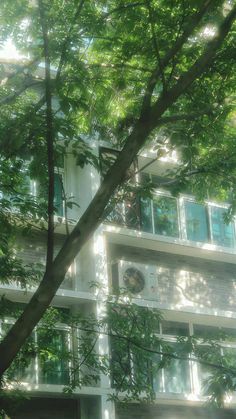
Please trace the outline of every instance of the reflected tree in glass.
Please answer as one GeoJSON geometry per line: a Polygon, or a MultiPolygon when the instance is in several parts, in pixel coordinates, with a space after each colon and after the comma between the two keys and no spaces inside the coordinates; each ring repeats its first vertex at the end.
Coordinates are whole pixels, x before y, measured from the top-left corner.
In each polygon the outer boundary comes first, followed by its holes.
{"type": "Polygon", "coordinates": [[[143,231],[152,233],[153,232],[152,223],[152,217],[151,200],[148,198],[141,198],[140,201],[140,210],[141,226],[141,230],[143,231]]]}
{"type": "Polygon", "coordinates": [[[211,216],[212,236],[213,243],[217,245],[228,247],[234,247],[234,234],[233,227],[232,223],[226,224],[224,219],[226,211],[224,208],[215,207],[211,207],[211,211],[210,212],[211,216]]]}
{"type": "Polygon", "coordinates": [[[49,330],[50,336],[50,340],[48,334],[48,330],[40,329],[38,331],[38,342],[41,348],[42,348],[39,355],[39,382],[47,384],[68,384],[69,380],[69,364],[68,357],[69,359],[68,338],[68,332],[64,330],[54,330],[53,334],[52,336],[49,330]]]}
{"type": "Polygon", "coordinates": [[[207,216],[206,207],[200,204],[188,201],[185,201],[184,205],[185,207],[186,226],[187,234],[187,239],[190,240],[203,242],[207,242],[209,239],[207,216]]]}
{"type": "MultiPolygon", "coordinates": [[[[185,361],[176,359],[171,359],[169,365],[164,368],[164,391],[168,393],[188,393],[191,391],[190,378],[190,368],[189,361],[185,361]]],[[[174,351],[178,352],[178,343],[174,343],[170,345],[174,351]]]]}
{"type": "Polygon", "coordinates": [[[178,237],[179,235],[178,215],[177,208],[177,204],[176,199],[168,197],[158,196],[153,199],[154,224],[155,228],[155,233],[157,234],[174,237],[178,237]]]}

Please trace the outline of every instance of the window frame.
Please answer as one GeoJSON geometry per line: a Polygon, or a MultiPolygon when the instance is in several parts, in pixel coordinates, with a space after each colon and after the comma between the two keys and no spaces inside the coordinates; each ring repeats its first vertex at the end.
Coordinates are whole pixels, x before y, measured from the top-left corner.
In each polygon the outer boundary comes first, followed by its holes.
{"type": "MultiPolygon", "coordinates": [[[[65,192],[65,186],[66,182],[65,175],[65,173],[66,175],[64,157],[63,159],[63,167],[59,166],[55,166],[54,169],[54,175],[61,177],[62,181],[61,187],[62,195],[62,204],[61,211],[62,209],[62,214],[57,214],[56,210],[54,213],[54,217],[65,218],[65,196],[64,198],[65,192]]],[[[40,183],[37,179],[34,179],[29,177],[29,193],[32,197],[36,199],[39,195],[40,183]]],[[[29,158],[24,160],[25,169],[24,170],[26,171],[31,162],[32,158],[29,158]]],[[[55,178],[54,180],[54,202],[55,200],[55,178]]],[[[54,204],[54,208],[55,206],[55,202],[54,204]]]]}
{"type": "MultiPolygon", "coordinates": [[[[137,229],[127,225],[125,209],[126,207],[124,201],[120,203],[122,212],[121,216],[122,220],[121,225],[127,228],[140,231],[160,237],[164,237],[175,240],[183,240],[194,246],[198,245],[209,244],[218,249],[231,250],[236,249],[236,221],[235,217],[228,225],[231,226],[232,232],[232,246],[228,246],[216,243],[213,237],[212,218],[211,214],[212,208],[220,209],[224,209],[227,211],[229,205],[225,203],[220,204],[212,201],[206,200],[199,202],[191,195],[182,193],[175,197],[169,192],[161,188],[154,188],[153,195],[154,199],[150,199],[150,215],[151,219],[150,226],[150,231],[145,230],[142,226],[142,211],[140,202],[139,204],[139,225],[137,229]],[[174,236],[174,235],[161,234],[160,232],[156,233],[155,230],[154,203],[155,197],[164,197],[173,199],[176,203],[176,209],[177,213],[176,222],[178,231],[178,235],[174,236]],[[203,241],[194,240],[187,237],[187,224],[186,209],[185,202],[201,205],[205,208],[206,218],[206,226],[207,240],[203,241]]],[[[152,180],[152,175],[146,172],[142,173],[149,179],[152,180]]],[[[112,224],[112,219],[107,221],[112,224]]]]}
{"type": "MultiPolygon", "coordinates": [[[[32,375],[34,378],[33,382],[25,380],[24,376],[18,380],[21,384],[26,385],[30,384],[35,385],[55,385],[64,386],[68,384],[68,383],[59,382],[55,384],[56,383],[51,383],[45,382],[40,380],[40,374],[42,374],[42,369],[40,372],[40,359],[39,354],[36,353],[30,362],[32,362],[31,369],[32,367],[32,375]]],[[[73,347],[72,343],[73,339],[72,332],[72,328],[64,323],[56,323],[54,329],[56,330],[66,332],[67,334],[66,338],[68,347],[68,351],[72,353],[73,351],[73,347]]],[[[12,325],[15,323],[15,319],[12,317],[7,317],[3,320],[0,320],[0,334],[2,337],[3,333],[2,326],[5,324],[12,325]]],[[[38,336],[40,328],[40,322],[32,332],[33,336],[33,341],[37,346],[38,340],[38,336]]],[[[68,373],[69,375],[72,368],[72,363],[70,359],[68,362],[68,373]]]]}
{"type": "MultiPolygon", "coordinates": [[[[156,333],[156,336],[161,339],[165,342],[172,344],[178,343],[177,336],[178,335],[163,333],[163,322],[160,322],[159,329],[160,327],[159,333],[156,333]]],[[[184,393],[180,392],[171,392],[166,390],[166,382],[165,371],[165,367],[160,369],[159,374],[161,375],[160,378],[161,386],[160,384],[161,390],[159,391],[155,391],[157,395],[158,394],[163,394],[161,393],[169,394],[173,394],[178,395],[185,394],[185,391],[184,393]]],[[[190,359],[183,362],[189,363],[188,364],[189,392],[186,393],[190,394],[193,393],[192,388],[193,388],[192,383],[193,377],[192,366],[192,362],[190,359]]],[[[190,336],[190,323],[186,322],[179,322],[168,320],[169,323],[179,323],[186,324],[190,336]]],[[[152,384],[153,386],[154,377],[152,377],[152,384]]],[[[162,355],[159,356],[162,358],[162,355]]]]}
{"type": "MultiPolygon", "coordinates": [[[[160,397],[162,393],[175,395],[192,394],[199,397],[204,397],[202,389],[202,384],[201,373],[200,369],[201,365],[199,362],[189,359],[188,363],[189,379],[189,383],[190,391],[185,393],[178,392],[180,393],[167,392],[165,388],[165,368],[160,369],[161,379],[161,391],[154,391],[160,397]]],[[[195,321],[186,322],[184,321],[168,320],[169,323],[179,323],[186,324],[187,329],[189,332],[189,336],[195,335],[194,330],[194,325],[202,326],[206,326],[213,329],[217,328],[220,332],[220,330],[227,331],[230,327],[221,326],[219,327],[214,324],[208,325],[195,321]]],[[[160,322],[159,329],[160,327],[159,333],[156,333],[156,336],[166,342],[173,343],[177,342],[177,335],[168,334],[163,332],[163,322],[160,322]]],[[[227,340],[220,342],[220,351],[222,356],[224,353],[224,349],[230,349],[235,350],[236,355],[236,336],[234,341],[227,340]]],[[[207,343],[202,343],[199,338],[200,346],[207,346],[207,343]]],[[[152,384],[154,378],[152,376],[152,384]]],[[[191,353],[190,356],[191,359],[191,353]]]]}

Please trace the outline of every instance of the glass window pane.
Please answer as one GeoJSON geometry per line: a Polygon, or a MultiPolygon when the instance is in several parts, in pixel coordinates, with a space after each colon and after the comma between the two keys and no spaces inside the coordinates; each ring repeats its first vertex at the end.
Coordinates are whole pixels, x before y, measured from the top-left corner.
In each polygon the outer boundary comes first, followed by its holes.
{"type": "Polygon", "coordinates": [[[140,182],[142,185],[147,183],[151,181],[150,176],[150,174],[143,172],[142,171],[139,175],[140,179],[140,182]]]}
{"type": "Polygon", "coordinates": [[[167,335],[178,336],[189,336],[189,327],[188,323],[184,323],[168,321],[162,321],[162,333],[167,335]]]}
{"type": "Polygon", "coordinates": [[[162,186],[163,185],[168,182],[171,181],[171,178],[164,177],[156,175],[151,175],[151,180],[155,188],[160,189],[162,186]]]}
{"type": "Polygon", "coordinates": [[[163,392],[162,377],[162,370],[160,369],[157,374],[153,377],[152,384],[154,392],[163,392]]]}
{"type": "MultiPolygon", "coordinates": [[[[36,361],[35,340],[35,333],[33,332],[31,336],[27,340],[24,346],[23,351],[18,354],[18,356],[10,367],[7,372],[8,378],[14,381],[25,382],[32,384],[36,382],[36,376],[35,365],[36,361]]],[[[2,323],[2,335],[4,336],[8,331],[12,325],[8,323],[2,323]]]]}
{"type": "MultiPolygon", "coordinates": [[[[161,356],[157,354],[153,356],[152,365],[152,386],[154,391],[157,392],[163,392],[163,387],[162,378],[163,370],[158,368],[161,361],[161,356]]],[[[158,347],[157,350],[160,351],[161,349],[162,348],[158,347]]]]}
{"type": "Polygon", "coordinates": [[[140,227],[140,215],[139,200],[136,195],[133,193],[129,195],[128,199],[125,200],[125,218],[126,226],[130,228],[137,229],[141,228],[140,227]]]}
{"type": "MultiPolygon", "coordinates": [[[[236,369],[236,348],[225,347],[224,349],[223,347],[223,355],[226,361],[227,361],[227,365],[229,368],[236,369]]],[[[236,378],[235,376],[234,381],[236,384],[236,378]]]]}
{"type": "Polygon", "coordinates": [[[219,339],[219,338],[221,335],[220,329],[218,327],[208,326],[204,325],[194,324],[193,329],[194,327],[194,335],[197,337],[204,339],[219,339]]]}
{"type": "Polygon", "coordinates": [[[133,348],[132,361],[132,371],[133,379],[137,386],[145,391],[145,389],[149,389],[152,384],[152,363],[148,355],[144,354],[142,350],[140,351],[135,348],[134,350],[133,348]]]}
{"type": "MultiPolygon", "coordinates": [[[[208,393],[207,391],[209,379],[210,379],[214,370],[205,364],[198,362],[197,365],[198,377],[198,381],[200,386],[199,390],[201,395],[207,395],[208,393]]],[[[209,355],[212,351],[210,346],[206,345],[204,346],[199,346],[197,352],[197,357],[204,360],[208,361],[209,355]]],[[[209,359],[209,362],[211,362],[211,359],[209,359]]]]}
{"type": "Polygon", "coordinates": [[[109,205],[108,209],[111,210],[109,214],[106,218],[106,221],[114,224],[123,225],[125,224],[124,210],[122,201],[115,204],[112,201],[109,205]]]}
{"type": "Polygon", "coordinates": [[[111,346],[111,372],[112,386],[115,388],[123,388],[130,384],[132,377],[133,370],[132,369],[132,362],[131,358],[130,347],[128,352],[127,342],[118,338],[112,337],[110,342],[111,346]],[[119,373],[122,371],[126,371],[125,375],[119,373]]]}
{"type": "Polygon", "coordinates": [[[225,341],[231,342],[235,342],[236,340],[236,329],[230,328],[222,328],[223,335],[225,339],[225,341]]]}
{"type": "Polygon", "coordinates": [[[155,233],[167,236],[178,237],[179,235],[178,221],[177,204],[176,200],[174,198],[159,196],[161,197],[154,197],[153,202],[154,221],[155,229],[155,233]]]}
{"type": "Polygon", "coordinates": [[[69,381],[68,349],[68,332],[61,330],[54,330],[53,334],[52,336],[51,331],[42,329],[38,331],[38,341],[40,349],[40,357],[39,378],[39,382],[47,384],[67,384],[69,381]]]}
{"type": "Polygon", "coordinates": [[[140,208],[141,226],[141,230],[147,232],[152,232],[152,215],[151,204],[151,200],[147,198],[148,199],[141,198],[140,203],[140,208]]]}
{"type": "Polygon", "coordinates": [[[185,201],[184,205],[185,205],[186,228],[187,230],[187,237],[189,240],[205,242],[209,240],[208,226],[207,219],[206,207],[200,204],[188,201],[185,201]]]}
{"type": "MultiPolygon", "coordinates": [[[[190,392],[191,388],[190,383],[190,378],[189,361],[180,360],[176,359],[171,359],[168,366],[164,368],[164,391],[168,393],[186,393],[190,392]]],[[[173,349],[178,353],[178,344],[172,344],[173,349]]]]}
{"type": "MultiPolygon", "coordinates": [[[[236,348],[225,347],[224,349],[223,347],[223,353],[224,361],[229,369],[232,369],[232,384],[234,387],[236,384],[236,377],[234,372],[236,368],[236,348]]],[[[233,389],[235,392],[235,386],[234,389],[233,389]]]]}
{"type": "Polygon", "coordinates": [[[213,243],[222,246],[230,247],[234,247],[234,235],[232,223],[226,224],[225,225],[224,219],[224,215],[226,211],[227,210],[223,208],[211,207],[211,217],[212,235],[213,243]]]}
{"type": "MultiPolygon", "coordinates": [[[[209,395],[209,391],[210,379],[215,372],[215,368],[214,368],[206,363],[220,365],[222,364],[222,355],[220,347],[216,345],[207,345],[199,345],[195,347],[195,351],[194,355],[201,361],[201,360],[204,362],[197,362],[198,375],[198,379],[200,386],[200,394],[209,395]]],[[[210,335],[209,338],[210,340],[210,335]]],[[[211,395],[211,390],[210,393],[211,395]]]]}

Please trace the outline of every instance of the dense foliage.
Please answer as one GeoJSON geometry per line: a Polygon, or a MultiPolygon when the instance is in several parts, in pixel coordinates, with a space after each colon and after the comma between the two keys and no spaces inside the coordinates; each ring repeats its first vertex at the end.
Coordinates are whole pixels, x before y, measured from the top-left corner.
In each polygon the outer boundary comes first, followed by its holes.
{"type": "MultiPolygon", "coordinates": [[[[122,151],[117,161],[108,170],[98,196],[99,206],[95,201],[90,204],[93,222],[88,221],[88,232],[81,223],[77,231],[82,231],[81,244],[71,252],[63,247],[60,257],[61,276],[49,294],[48,305],[64,277],[70,261],[111,208],[108,203],[124,180],[129,194],[134,186],[127,181],[127,171],[139,150],[148,145],[156,151],[158,157],[177,148],[182,163],[168,174],[170,191],[175,194],[188,187],[201,199],[210,193],[216,200],[230,198],[231,207],[228,216],[234,215],[236,202],[235,179],[235,52],[235,1],[197,1],[147,0],[138,2],[69,0],[37,1],[19,0],[12,2],[2,0],[0,8],[1,44],[11,39],[22,57],[21,61],[3,60],[0,64],[1,83],[0,88],[0,136],[1,140],[0,219],[1,232],[0,245],[0,278],[5,283],[16,281],[26,288],[44,278],[42,288],[57,271],[49,254],[45,275],[43,266],[23,264],[17,254],[17,238],[36,229],[48,235],[48,242],[53,255],[53,214],[57,209],[54,184],[65,154],[68,150],[73,153],[79,167],[92,163],[100,171],[99,159],[92,153],[91,142],[95,137],[122,151]],[[30,193],[29,179],[37,183],[37,196],[30,193]]],[[[0,354],[3,361],[2,372],[7,369],[15,356],[15,365],[25,359],[25,351],[32,357],[38,350],[41,357],[54,357],[52,348],[48,348],[47,338],[42,338],[43,348],[35,348],[31,341],[19,352],[20,348],[42,316],[46,308],[40,307],[32,322],[25,326],[24,319],[29,317],[31,307],[29,304],[22,323],[24,332],[18,342],[17,326],[0,347],[0,354]],[[15,343],[15,354],[5,361],[6,348],[12,338],[15,343]]],[[[190,338],[180,344],[180,357],[193,353],[221,366],[211,384],[213,399],[222,402],[222,392],[234,389],[233,370],[229,361],[213,357],[195,350],[195,340],[190,338]]],[[[82,354],[77,361],[80,369],[81,357],[95,366],[91,377],[72,374],[68,389],[83,384],[83,380],[98,380],[98,371],[110,369],[107,360],[98,360],[94,354],[95,340],[93,326],[83,326],[93,330],[79,346],[82,354]],[[84,351],[86,346],[92,348],[88,356],[84,351]]],[[[131,344],[137,363],[141,360],[149,364],[154,344],[161,346],[160,341],[135,329],[131,344]]],[[[138,375],[131,396],[138,397],[144,389],[153,397],[149,380],[138,375]]],[[[115,353],[127,352],[127,340],[114,340],[115,353]]],[[[120,374],[115,380],[118,390],[126,390],[127,381],[120,374]]],[[[150,196],[153,185],[149,183],[138,192],[144,197],[150,196]]],[[[64,194],[63,198],[68,208],[78,204],[64,194]]],[[[112,334],[117,327],[108,324],[105,332],[112,334]]],[[[130,335],[130,330],[122,330],[118,333],[123,336],[130,335]]],[[[167,353],[167,360],[156,364],[160,369],[170,358],[167,353]]],[[[129,307],[130,316],[137,308],[129,307]]],[[[34,302],[35,314],[39,307],[34,302]]],[[[130,368],[127,363],[122,372],[130,368]]],[[[172,352],[167,346],[164,352],[172,352]]],[[[75,321],[67,319],[67,323],[75,321]]]]}

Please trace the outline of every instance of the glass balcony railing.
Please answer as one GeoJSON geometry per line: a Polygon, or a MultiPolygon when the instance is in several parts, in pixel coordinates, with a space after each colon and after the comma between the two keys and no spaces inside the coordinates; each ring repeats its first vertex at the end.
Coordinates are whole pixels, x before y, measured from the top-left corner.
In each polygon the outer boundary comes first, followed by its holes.
{"type": "Polygon", "coordinates": [[[208,243],[229,248],[235,248],[235,229],[234,222],[225,223],[225,215],[227,211],[227,207],[220,206],[210,203],[201,204],[196,202],[190,197],[188,198],[184,197],[176,198],[160,193],[156,193],[152,199],[141,199],[134,196],[123,203],[119,203],[106,220],[119,225],[123,225],[129,228],[136,229],[153,234],[193,241],[197,242],[208,243]]]}

